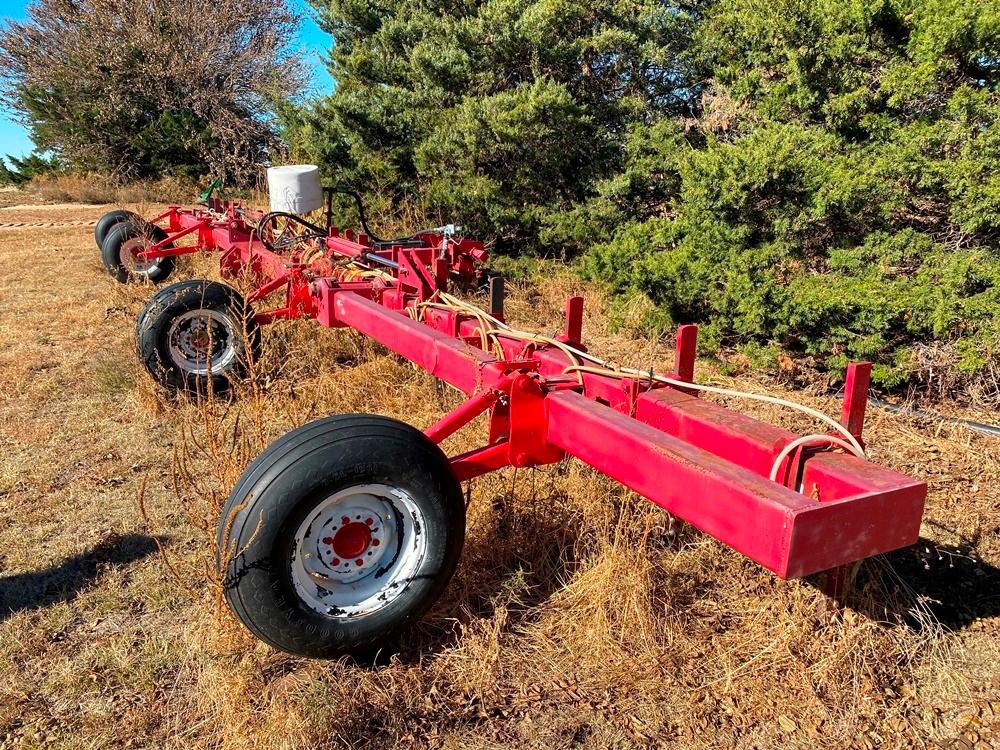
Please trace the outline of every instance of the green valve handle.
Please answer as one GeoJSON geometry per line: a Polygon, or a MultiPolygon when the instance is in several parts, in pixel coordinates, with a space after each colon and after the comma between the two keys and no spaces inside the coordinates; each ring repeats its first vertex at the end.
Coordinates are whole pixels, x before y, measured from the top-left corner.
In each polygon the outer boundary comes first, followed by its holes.
{"type": "Polygon", "coordinates": [[[220,178],[215,178],[205,191],[200,194],[199,199],[201,201],[209,201],[212,197],[214,192],[222,186],[222,182],[220,178]]]}

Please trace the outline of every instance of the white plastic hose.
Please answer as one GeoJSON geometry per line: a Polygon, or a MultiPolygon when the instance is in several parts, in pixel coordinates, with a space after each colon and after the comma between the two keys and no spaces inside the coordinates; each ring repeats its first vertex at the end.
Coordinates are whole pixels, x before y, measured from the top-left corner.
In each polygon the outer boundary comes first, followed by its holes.
{"type": "MultiPolygon", "coordinates": [[[[816,434],[799,437],[785,446],[775,459],[770,472],[770,480],[775,481],[782,462],[797,448],[809,444],[831,444],[843,448],[861,458],[866,457],[863,447],[853,434],[833,418],[819,411],[795,402],[771,396],[687,382],[661,375],[656,375],[629,368],[613,368],[610,364],[596,356],[579,350],[561,341],[559,348],[570,352],[578,358],[589,361],[605,369],[662,382],[673,386],[726,396],[770,403],[799,411],[825,423],[841,434],[843,438],[816,434]]],[[[480,308],[446,293],[440,293],[440,298],[448,304],[470,310],[492,322],[498,328],[514,336],[538,340],[539,335],[515,330],[480,308]]]]}
{"type": "Polygon", "coordinates": [[[776,457],[771,469],[769,477],[772,481],[777,481],[777,475],[784,460],[795,450],[801,446],[832,444],[839,446],[861,458],[865,458],[863,451],[858,450],[848,442],[834,436],[814,434],[800,437],[788,443],[776,457]]]}

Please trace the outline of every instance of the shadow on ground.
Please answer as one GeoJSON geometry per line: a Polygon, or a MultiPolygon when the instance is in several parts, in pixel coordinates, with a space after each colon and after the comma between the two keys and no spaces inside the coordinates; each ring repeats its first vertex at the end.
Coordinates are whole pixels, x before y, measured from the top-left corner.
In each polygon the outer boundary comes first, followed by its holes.
{"type": "Polygon", "coordinates": [[[157,549],[157,540],[147,535],[131,534],[112,538],[83,553],[67,558],[53,566],[37,571],[0,577],[0,622],[21,611],[37,609],[71,599],[83,589],[98,579],[111,567],[123,566],[148,556],[157,549]]]}
{"type": "Polygon", "coordinates": [[[860,572],[852,593],[848,595],[846,604],[873,619],[904,624],[914,630],[937,625],[953,631],[964,629],[978,620],[1000,616],[1000,569],[982,560],[977,553],[978,539],[961,539],[955,544],[944,544],[921,537],[913,546],[867,561],[860,572]]]}

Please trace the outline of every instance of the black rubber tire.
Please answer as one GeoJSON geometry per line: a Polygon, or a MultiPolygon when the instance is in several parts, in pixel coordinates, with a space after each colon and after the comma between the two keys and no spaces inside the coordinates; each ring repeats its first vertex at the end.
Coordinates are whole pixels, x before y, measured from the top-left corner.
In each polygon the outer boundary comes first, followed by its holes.
{"type": "Polygon", "coordinates": [[[95,239],[98,249],[103,249],[104,241],[113,227],[121,223],[128,221],[139,223],[144,223],[142,217],[133,212],[125,210],[114,210],[102,216],[98,221],[95,227],[95,239]]]}
{"type": "Polygon", "coordinates": [[[160,290],[150,299],[137,319],[136,330],[136,345],[141,361],[154,380],[170,390],[187,392],[204,396],[225,394],[230,388],[232,381],[245,376],[248,363],[260,357],[261,337],[259,324],[254,321],[252,311],[238,291],[224,284],[203,280],[192,280],[175,283],[160,290]],[[230,365],[207,374],[197,374],[185,370],[176,363],[171,355],[169,337],[172,324],[177,317],[194,310],[214,310],[226,316],[233,322],[232,331],[238,336],[234,341],[236,355],[230,365]]]}
{"type": "Polygon", "coordinates": [[[146,280],[156,283],[164,282],[175,268],[176,257],[162,257],[144,274],[135,274],[121,262],[121,250],[123,245],[132,239],[143,238],[151,245],[166,239],[169,235],[160,227],[143,222],[126,221],[113,226],[106,237],[101,248],[103,262],[111,276],[122,283],[146,280]]]}
{"type": "Polygon", "coordinates": [[[441,449],[411,425],[377,415],[347,414],[317,420],[291,432],[271,444],[244,472],[231,493],[219,520],[217,532],[217,565],[223,580],[225,598],[236,617],[257,637],[277,649],[299,656],[326,659],[349,655],[366,659],[393,649],[399,635],[420,618],[441,595],[457,567],[465,536],[465,508],[460,485],[441,449]],[[296,592],[290,569],[296,529],[317,504],[343,488],[379,482],[406,491],[422,511],[427,545],[424,557],[405,590],[381,610],[357,617],[324,616],[308,606],[296,592]]]}

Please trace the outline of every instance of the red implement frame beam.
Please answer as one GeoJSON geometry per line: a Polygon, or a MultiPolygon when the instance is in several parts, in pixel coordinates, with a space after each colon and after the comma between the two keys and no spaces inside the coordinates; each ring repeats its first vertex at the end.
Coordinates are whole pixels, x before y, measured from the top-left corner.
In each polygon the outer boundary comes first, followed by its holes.
{"type": "MultiPolygon", "coordinates": [[[[804,495],[771,481],[766,477],[778,452],[797,436],[672,388],[657,388],[638,395],[634,418],[627,407],[616,409],[593,400],[592,392],[608,392],[607,384],[578,385],[556,378],[541,393],[541,444],[528,441],[528,452],[497,444],[453,459],[457,474],[464,479],[509,464],[528,465],[559,460],[555,448],[577,457],[784,577],[800,577],[911,544],[917,539],[927,485],[848,455],[826,452],[808,458],[803,475],[804,495]]],[[[480,411],[490,397],[482,389],[496,389],[501,381],[495,369],[503,363],[467,341],[451,336],[351,292],[331,290],[337,322],[366,334],[467,394],[479,394],[444,421],[480,411]]],[[[539,375],[532,376],[544,387],[546,373],[566,369],[565,355],[553,348],[533,352],[539,375]]],[[[679,375],[691,377],[687,360],[693,353],[693,329],[688,329],[679,340],[679,375]]],[[[512,437],[521,418],[512,398],[510,413],[512,437]]],[[[439,424],[430,430],[436,437],[447,430],[439,424]]]]}
{"type": "MultiPolygon", "coordinates": [[[[779,468],[780,483],[768,479],[776,458],[797,435],[697,397],[697,390],[641,377],[622,377],[606,371],[583,372],[590,362],[542,340],[526,340],[506,330],[483,331],[489,321],[462,309],[436,302],[450,274],[464,274],[486,257],[480,243],[453,240],[436,246],[434,236],[421,237],[424,246],[371,246],[367,237],[335,230],[302,254],[280,255],[256,244],[250,227],[229,205],[225,220],[217,220],[221,204],[215,203],[215,220],[207,221],[204,213],[172,209],[163,215],[174,237],[198,231],[198,249],[222,249],[222,275],[232,277],[250,269],[258,283],[251,302],[285,289],[286,306],[254,316],[261,324],[284,318],[311,317],[327,327],[349,327],[368,336],[468,395],[468,400],[425,431],[438,444],[485,412],[491,416],[487,445],[450,459],[456,475],[462,481],[507,466],[531,467],[575,456],[783,577],[797,577],[834,568],[913,543],[917,540],[927,485],[845,453],[812,449],[793,453],[779,468]],[[350,261],[364,262],[379,273],[351,273],[350,261]]],[[[848,368],[842,423],[860,441],[871,366],[863,363],[848,368]]],[[[697,329],[682,325],[676,341],[675,380],[693,383],[697,329]]],[[[582,351],[583,299],[575,296],[567,302],[565,327],[558,339],[582,351]]]]}
{"type": "MultiPolygon", "coordinates": [[[[710,451],[619,414],[574,392],[559,392],[547,397],[550,441],[785,578],[803,576],[913,543],[917,539],[926,485],[886,471],[882,480],[895,485],[891,491],[867,491],[832,502],[819,502],[784,487],[710,451]]],[[[826,454],[826,458],[840,464],[849,459],[844,455],[826,454]]]]}

